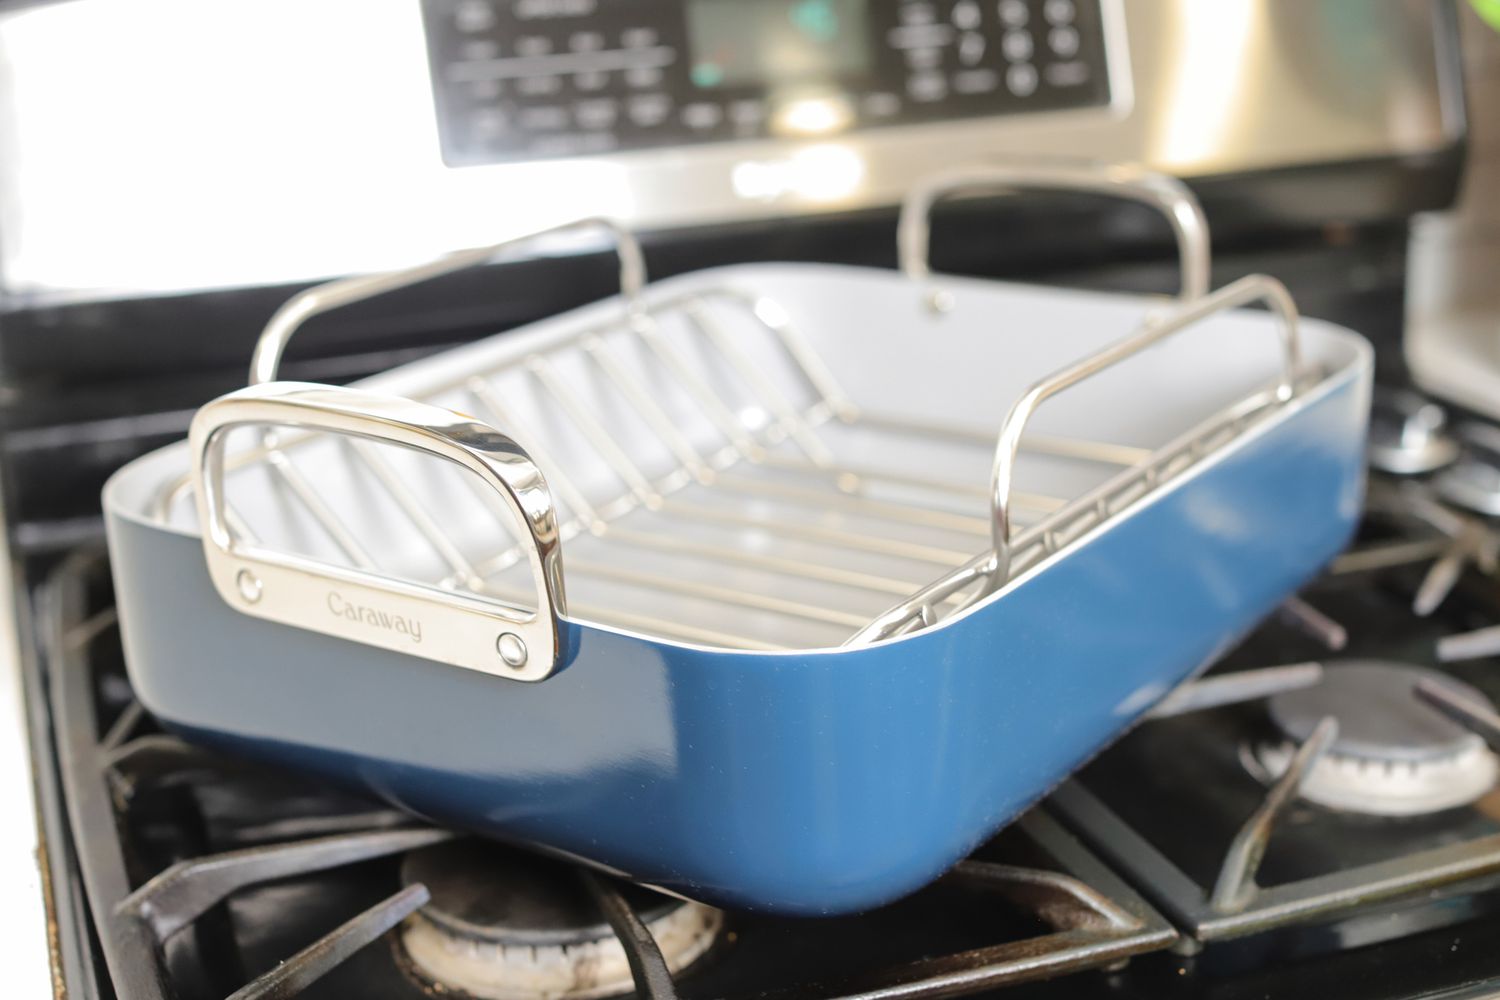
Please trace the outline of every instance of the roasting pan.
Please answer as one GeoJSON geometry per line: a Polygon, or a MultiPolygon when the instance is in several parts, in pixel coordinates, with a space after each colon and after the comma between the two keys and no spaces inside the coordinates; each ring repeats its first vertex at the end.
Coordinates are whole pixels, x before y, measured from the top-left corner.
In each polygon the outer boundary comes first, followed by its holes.
{"type": "Polygon", "coordinates": [[[1207,293],[1207,235],[1194,200],[1176,181],[1124,168],[992,168],[937,177],[907,198],[900,227],[903,273],[818,265],[769,264],[711,269],[648,285],[630,234],[594,219],[620,246],[622,296],[339,388],[274,380],[285,341],[308,316],[504,254],[514,243],[463,253],[412,271],[335,282],[297,296],[272,319],[255,355],[253,385],[203,406],[188,440],[131,462],[104,491],[128,671],[141,700],[166,726],[213,745],[360,784],[414,814],[579,859],[682,895],[740,908],[820,915],[881,905],[930,881],[1009,821],[1236,640],[1344,546],[1359,513],[1372,352],[1356,334],[1299,316],[1282,286],[1258,275],[1207,293]],[[928,209],[939,196],[979,188],[1063,187],[1140,199],[1165,211],[1182,245],[1183,293],[1174,300],[931,276],[925,264],[928,209]]]}

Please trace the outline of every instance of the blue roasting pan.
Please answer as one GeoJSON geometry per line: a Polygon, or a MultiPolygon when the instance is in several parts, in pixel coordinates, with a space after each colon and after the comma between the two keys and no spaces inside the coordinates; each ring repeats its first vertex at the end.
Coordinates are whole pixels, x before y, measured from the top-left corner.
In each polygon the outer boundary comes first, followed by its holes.
{"type": "Polygon", "coordinates": [[[273,381],[220,399],[201,410],[192,437],[120,469],[104,492],[128,670],[142,703],[165,725],[206,744],[352,783],[417,816],[547,850],[707,903],[791,914],[830,914],[878,906],[929,883],[1118,736],[1172,688],[1204,668],[1343,548],[1360,512],[1372,351],[1355,333],[1292,315],[1276,283],[1252,278],[1192,303],[964,280],[944,281],[949,309],[935,312],[895,273],[816,265],[757,265],[705,271],[649,286],[639,299],[608,301],[383,374],[348,390],[273,381]],[[1273,311],[1236,308],[1262,298],[1273,311]]]}

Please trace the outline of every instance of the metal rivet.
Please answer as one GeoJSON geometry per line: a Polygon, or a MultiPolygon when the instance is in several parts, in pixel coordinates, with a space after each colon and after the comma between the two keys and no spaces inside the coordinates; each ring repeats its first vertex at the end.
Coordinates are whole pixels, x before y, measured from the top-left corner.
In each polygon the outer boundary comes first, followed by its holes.
{"type": "Polygon", "coordinates": [[[517,635],[509,632],[504,632],[496,639],[496,647],[497,651],[506,664],[515,669],[520,669],[526,663],[528,654],[524,641],[517,635]]]}
{"type": "Polygon", "coordinates": [[[934,314],[944,314],[950,312],[954,306],[954,295],[946,289],[930,289],[926,297],[926,304],[929,311],[934,314]]]}
{"type": "Polygon", "coordinates": [[[258,602],[262,595],[262,583],[260,579],[247,569],[241,569],[236,575],[236,584],[241,597],[247,602],[252,604],[258,602]]]}

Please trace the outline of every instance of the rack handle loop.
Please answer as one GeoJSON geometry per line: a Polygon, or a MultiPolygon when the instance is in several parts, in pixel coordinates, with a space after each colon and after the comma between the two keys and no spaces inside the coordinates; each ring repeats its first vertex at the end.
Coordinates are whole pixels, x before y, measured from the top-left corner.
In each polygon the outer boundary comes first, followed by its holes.
{"type": "Polygon", "coordinates": [[[1181,276],[1178,298],[1184,302],[1206,294],[1210,278],[1210,241],[1207,223],[1200,204],[1190,190],[1177,178],[1131,165],[1099,165],[1075,163],[1038,163],[973,166],[937,173],[911,189],[902,203],[898,220],[898,261],[901,272],[926,287],[926,302],[936,312],[946,311],[952,303],[948,294],[933,287],[929,256],[932,209],[938,201],[950,196],[984,191],[1057,190],[1099,194],[1143,203],[1159,211],[1170,223],[1178,248],[1181,276]]]}
{"type": "Polygon", "coordinates": [[[550,236],[581,231],[602,230],[609,235],[619,260],[619,279],[628,319],[634,324],[644,312],[640,294],[646,282],[644,256],[637,238],[620,223],[605,217],[588,217],[516,237],[492,245],[457,251],[442,258],[403,270],[350,277],[320,284],[294,295],[275,312],[259,336],[252,359],[249,383],[255,385],[276,381],[283,352],[294,333],[310,318],[355,303],[487,263],[504,252],[550,236]]]}
{"type": "Polygon", "coordinates": [[[1256,302],[1264,303],[1275,314],[1283,361],[1275,393],[1280,401],[1290,400],[1295,391],[1295,380],[1302,363],[1297,306],[1283,284],[1267,275],[1249,275],[1214,292],[1147,319],[1135,333],[1077,361],[1032,384],[1013,405],[1003,423],[996,446],[991,475],[992,525],[995,561],[989,589],[993,590],[1008,579],[1011,544],[1011,493],[1015,465],[1025,427],[1040,404],[1060,392],[1103,371],[1214,314],[1256,302]]]}

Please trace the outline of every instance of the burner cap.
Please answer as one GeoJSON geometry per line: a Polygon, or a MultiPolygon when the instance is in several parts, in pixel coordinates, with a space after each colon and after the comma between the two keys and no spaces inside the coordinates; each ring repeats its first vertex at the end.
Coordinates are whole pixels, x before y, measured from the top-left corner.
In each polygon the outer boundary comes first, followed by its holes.
{"type": "Polygon", "coordinates": [[[1413,475],[1431,472],[1453,462],[1459,452],[1458,443],[1446,431],[1447,417],[1443,408],[1415,393],[1396,390],[1377,390],[1372,401],[1368,439],[1368,459],[1373,468],[1396,475],[1413,475]]]}
{"type": "Polygon", "coordinates": [[[1255,761],[1271,780],[1283,773],[1298,745],[1306,740],[1321,719],[1332,714],[1340,723],[1337,739],[1314,765],[1302,788],[1302,797],[1332,808],[1381,815],[1419,815],[1467,804],[1489,792],[1500,775],[1500,764],[1481,738],[1416,699],[1412,692],[1417,680],[1429,678],[1466,697],[1490,703],[1478,690],[1443,673],[1416,666],[1384,661],[1349,661],[1326,668],[1323,682],[1313,687],[1277,694],[1267,701],[1270,718],[1285,739],[1256,746],[1255,761]]]}
{"type": "MultiPolygon", "coordinates": [[[[574,868],[565,863],[476,840],[461,840],[437,844],[408,854],[402,865],[403,884],[425,883],[432,900],[408,920],[402,932],[402,943],[417,972],[438,985],[490,1000],[586,1000],[629,993],[634,988],[626,954],[574,868]]],[[[672,972],[684,968],[703,954],[715,940],[723,922],[722,913],[709,907],[628,885],[620,891],[653,934],[672,972]]]]}

